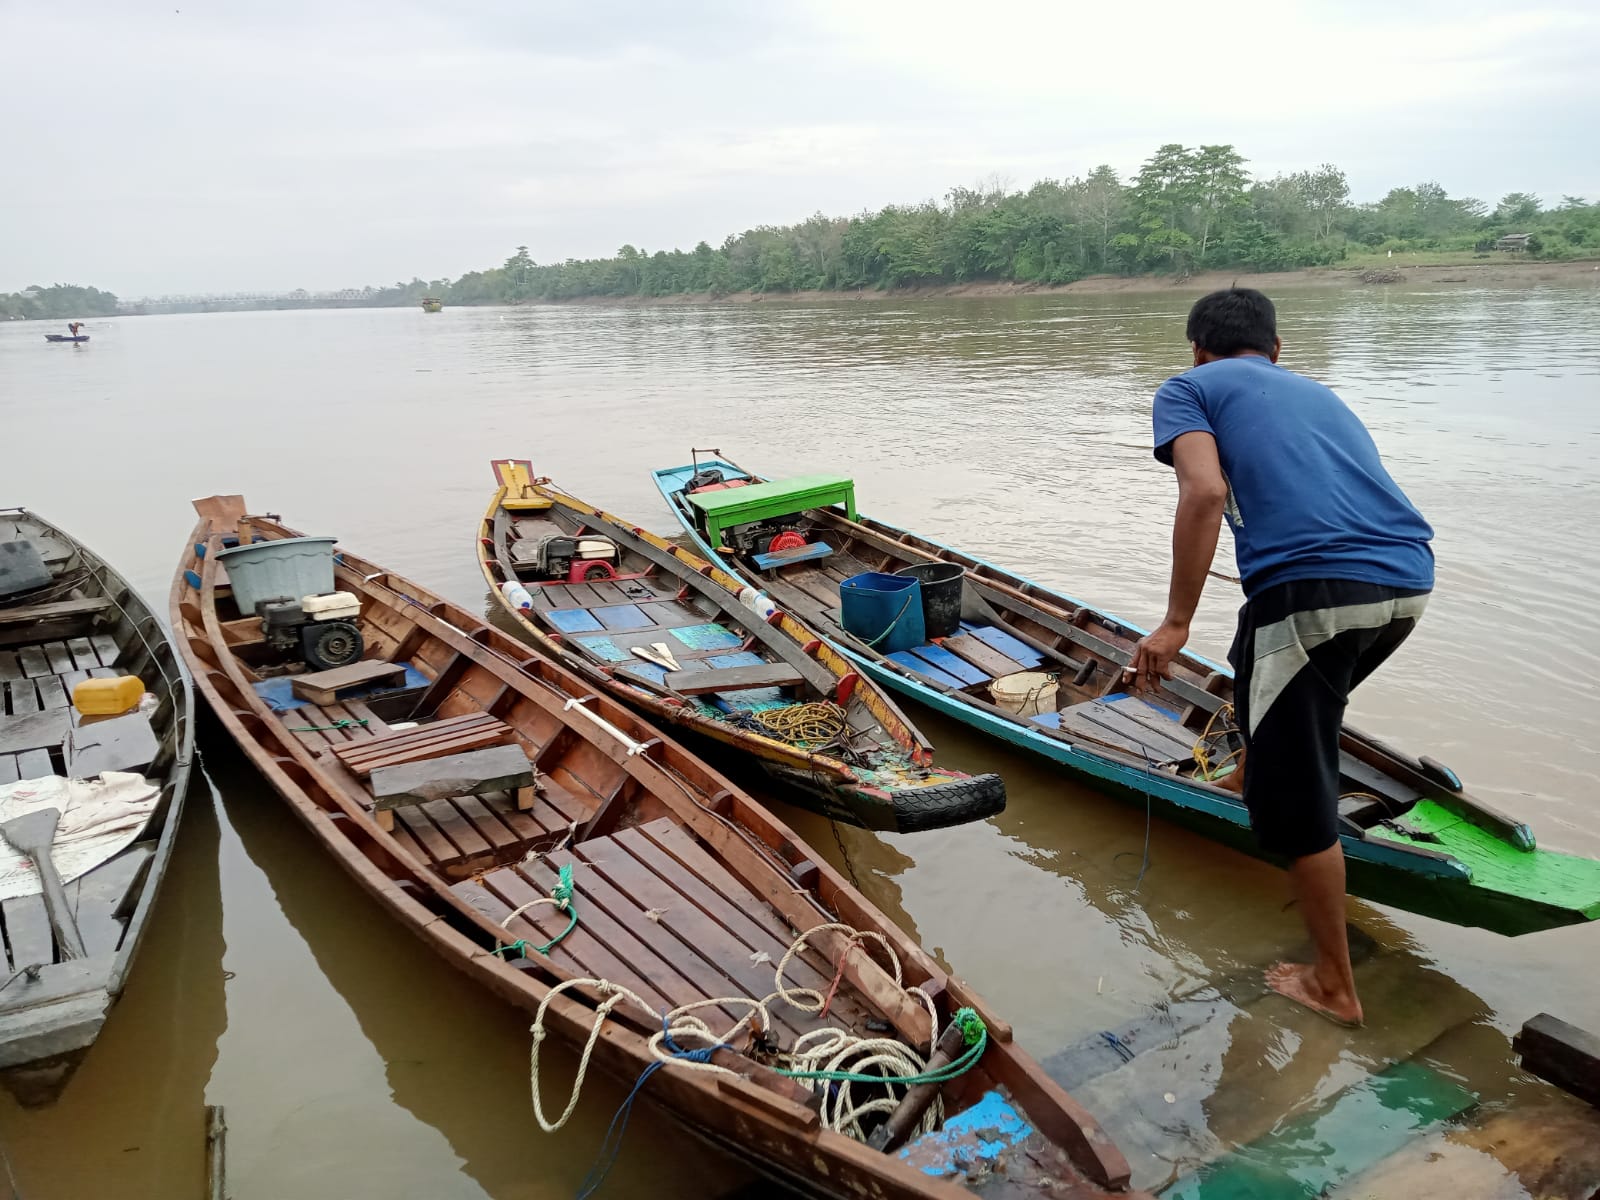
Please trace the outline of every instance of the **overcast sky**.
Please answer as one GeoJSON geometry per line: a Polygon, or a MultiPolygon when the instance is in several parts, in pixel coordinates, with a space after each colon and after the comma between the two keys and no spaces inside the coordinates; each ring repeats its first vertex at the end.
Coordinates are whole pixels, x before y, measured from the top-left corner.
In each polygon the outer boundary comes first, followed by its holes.
{"type": "Polygon", "coordinates": [[[877,0],[232,0],[0,0],[0,292],[52,281],[95,284],[127,296],[202,291],[318,289],[454,275],[499,263],[520,243],[539,261],[609,254],[625,241],[652,250],[721,239],[751,226],[923,200],[997,173],[1018,186],[1111,164],[1126,175],[1161,142],[1234,142],[1260,176],[1331,161],[1345,168],[1358,201],[1425,178],[1490,201],[1510,190],[1600,197],[1600,0],[1276,0],[1266,3],[877,0]]]}

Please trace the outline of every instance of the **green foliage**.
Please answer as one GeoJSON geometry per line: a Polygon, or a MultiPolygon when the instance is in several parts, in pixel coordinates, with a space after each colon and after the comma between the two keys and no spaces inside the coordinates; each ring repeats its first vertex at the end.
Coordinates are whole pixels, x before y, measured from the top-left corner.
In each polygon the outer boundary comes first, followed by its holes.
{"type": "Polygon", "coordinates": [[[94,316],[108,316],[116,314],[118,301],[114,294],[91,287],[59,284],[48,287],[31,286],[18,293],[0,293],[0,319],[71,319],[94,316]]]}
{"type": "Polygon", "coordinates": [[[1095,274],[1187,273],[1211,269],[1270,271],[1329,265],[1375,251],[1470,253],[1510,231],[1534,234],[1531,257],[1560,258],[1600,253],[1600,207],[1572,195],[1547,212],[1530,193],[1510,193],[1493,209],[1473,198],[1451,197],[1436,181],[1395,188],[1374,204],[1352,205],[1346,175],[1334,164],[1253,181],[1244,158],[1230,145],[1187,146],[1163,144],[1126,184],[1106,165],[1081,178],[1043,179],[1021,192],[996,183],[953,188],[941,202],[893,206],[843,219],[817,213],[792,226],[760,226],[728,238],[717,248],[703,240],[691,250],[649,251],[625,244],[613,257],[537,265],[522,246],[500,267],[467,274],[454,283],[415,281],[373,293],[375,303],[410,304],[423,294],[440,295],[449,305],[614,297],[884,289],[990,281],[1057,285],[1095,274]]]}

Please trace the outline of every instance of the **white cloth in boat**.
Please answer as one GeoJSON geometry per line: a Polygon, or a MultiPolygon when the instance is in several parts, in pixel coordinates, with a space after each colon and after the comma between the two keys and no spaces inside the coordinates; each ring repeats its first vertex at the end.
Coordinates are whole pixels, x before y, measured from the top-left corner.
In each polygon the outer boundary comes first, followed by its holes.
{"type": "MultiPolygon", "coordinates": [[[[159,790],[139,774],[107,771],[95,780],[71,780],[54,776],[0,785],[0,822],[44,808],[59,808],[61,816],[53,847],[53,860],[62,882],[67,884],[119,853],[136,840],[149,821],[159,798],[159,790]]],[[[0,841],[0,900],[41,893],[40,876],[32,861],[0,841]]]]}

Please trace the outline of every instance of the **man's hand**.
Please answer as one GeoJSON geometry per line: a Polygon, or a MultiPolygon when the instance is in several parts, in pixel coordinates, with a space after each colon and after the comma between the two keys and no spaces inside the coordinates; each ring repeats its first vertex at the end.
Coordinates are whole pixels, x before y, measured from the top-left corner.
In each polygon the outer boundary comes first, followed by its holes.
{"type": "Polygon", "coordinates": [[[1130,663],[1123,673],[1124,683],[1130,683],[1140,694],[1157,690],[1163,681],[1173,678],[1171,664],[1186,644],[1189,633],[1188,627],[1165,620],[1162,625],[1137,643],[1130,663]]]}

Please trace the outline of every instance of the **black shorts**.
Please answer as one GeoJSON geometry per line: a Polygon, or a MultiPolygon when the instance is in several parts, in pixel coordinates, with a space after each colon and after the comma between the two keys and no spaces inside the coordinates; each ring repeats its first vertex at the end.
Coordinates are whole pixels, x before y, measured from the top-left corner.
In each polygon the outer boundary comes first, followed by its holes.
{"type": "Polygon", "coordinates": [[[1294,859],[1320,852],[1337,843],[1340,792],[1339,736],[1350,691],[1368,677],[1407,637],[1423,613],[1429,594],[1349,580],[1295,580],[1268,588],[1243,605],[1229,660],[1235,671],[1235,715],[1246,746],[1243,795],[1258,842],[1266,851],[1294,859]]]}

